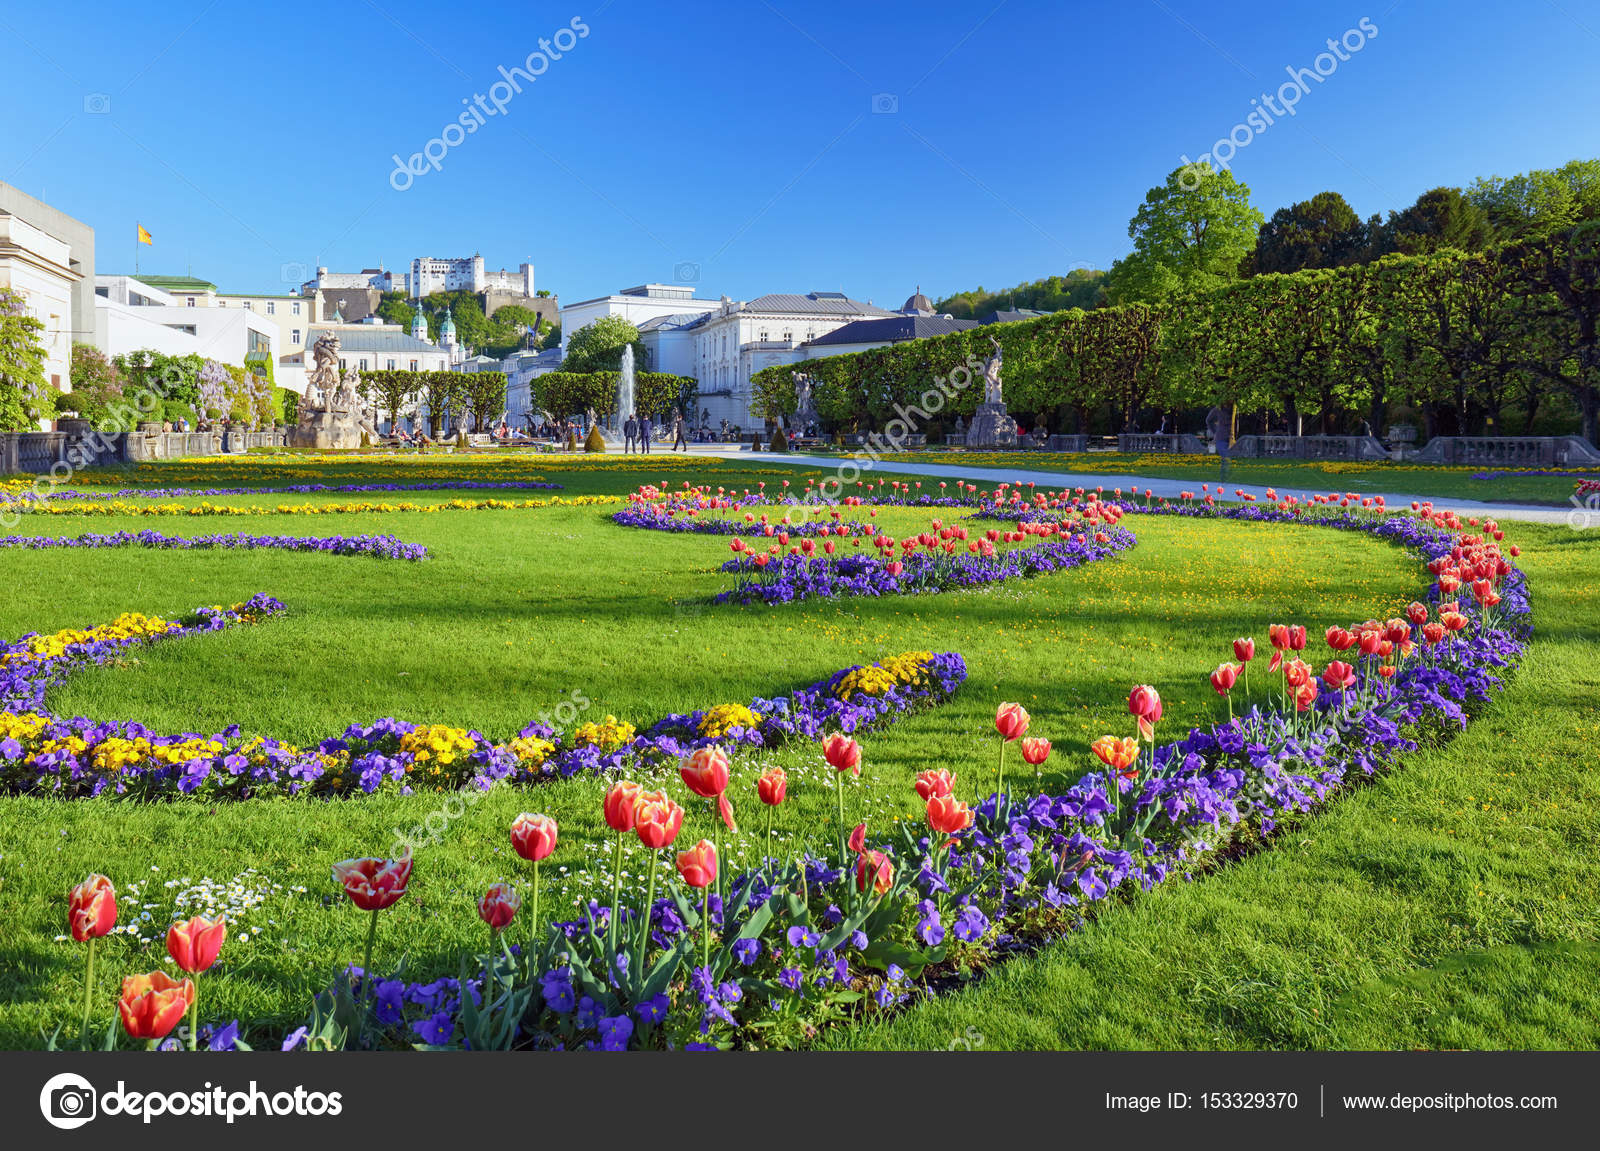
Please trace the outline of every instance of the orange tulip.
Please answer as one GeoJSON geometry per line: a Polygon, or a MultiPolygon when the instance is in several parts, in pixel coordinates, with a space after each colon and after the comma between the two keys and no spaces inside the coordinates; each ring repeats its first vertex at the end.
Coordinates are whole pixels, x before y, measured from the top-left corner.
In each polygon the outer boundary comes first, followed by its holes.
{"type": "Polygon", "coordinates": [[[344,860],[333,865],[333,878],[342,885],[347,895],[355,905],[363,910],[379,910],[389,907],[405,895],[413,864],[410,852],[408,848],[404,855],[396,860],[369,858],[344,860]]]}
{"type": "Polygon", "coordinates": [[[1441,642],[1445,634],[1445,629],[1442,623],[1431,621],[1423,625],[1422,632],[1425,642],[1432,646],[1441,642]]]}
{"type": "Polygon", "coordinates": [[[636,810],[638,802],[644,791],[640,784],[630,781],[616,783],[609,791],[604,799],[604,817],[609,827],[620,834],[634,830],[636,823],[636,810]]]}
{"type": "Polygon", "coordinates": [[[1319,692],[1317,679],[1312,678],[1300,685],[1294,693],[1297,710],[1304,711],[1310,709],[1317,697],[1319,692]]]}
{"type": "Polygon", "coordinates": [[[663,792],[642,794],[637,805],[635,829],[641,841],[647,847],[656,850],[670,846],[681,828],[684,816],[684,810],[663,792]]]}
{"type": "Polygon", "coordinates": [[[521,899],[517,891],[508,884],[496,882],[489,887],[477,906],[480,916],[493,932],[501,930],[511,922],[520,907],[521,899]]]}
{"type": "Polygon", "coordinates": [[[948,796],[952,793],[955,782],[954,774],[946,770],[925,770],[916,775],[915,789],[920,798],[926,801],[936,796],[948,796]]]}
{"type": "Polygon", "coordinates": [[[1008,702],[999,705],[996,714],[995,725],[1002,738],[1008,742],[1017,740],[1027,732],[1031,719],[1028,712],[1018,703],[1008,702]]]}
{"type": "Polygon", "coordinates": [[[1284,672],[1286,683],[1291,688],[1300,688],[1311,679],[1311,669],[1303,660],[1296,658],[1285,665],[1284,672]]]}
{"type": "Polygon", "coordinates": [[[702,798],[715,798],[724,794],[729,782],[729,758],[721,748],[714,746],[698,748],[681,765],[680,774],[689,791],[702,798]]]}
{"type": "Polygon", "coordinates": [[[522,858],[531,862],[538,862],[549,856],[556,848],[558,837],[558,825],[556,820],[546,815],[523,813],[517,816],[510,828],[510,841],[516,853],[522,858]]]}
{"type": "Polygon", "coordinates": [[[1051,749],[1051,741],[1041,738],[1030,737],[1020,740],[1020,747],[1023,759],[1031,765],[1037,766],[1042,764],[1049,756],[1051,749]]]}
{"type": "Polygon", "coordinates": [[[222,920],[211,921],[197,915],[186,922],[175,923],[169,928],[166,941],[169,954],[179,969],[190,974],[202,973],[212,966],[226,937],[226,923],[222,920]]]}
{"type": "Polygon", "coordinates": [[[1467,617],[1457,612],[1442,612],[1440,621],[1448,631],[1459,631],[1465,629],[1470,622],[1467,617]]]}
{"type": "Polygon", "coordinates": [[[971,808],[966,804],[950,796],[935,796],[928,801],[926,811],[927,821],[933,830],[947,836],[963,830],[972,824],[974,816],[971,808]]]}
{"type": "Polygon", "coordinates": [[[162,970],[142,975],[129,976],[123,980],[118,1009],[123,1025],[129,1036],[135,1039],[156,1040],[165,1038],[184,1016],[195,999],[195,986],[191,980],[175,981],[162,970]]]}
{"type": "Polygon", "coordinates": [[[76,942],[83,942],[103,936],[111,931],[117,920],[117,907],[114,888],[107,876],[95,873],[69,892],[69,925],[72,937],[76,942]]]}
{"type": "Polygon", "coordinates": [[[1272,646],[1280,651],[1288,648],[1289,638],[1289,630],[1285,625],[1275,624],[1269,626],[1269,639],[1272,646]]]}
{"type": "Polygon", "coordinates": [[[686,883],[695,888],[706,888],[716,881],[718,862],[715,846],[709,841],[703,839],[687,851],[679,853],[676,860],[678,870],[686,883]]]}
{"type": "Polygon", "coordinates": [[[1129,769],[1137,762],[1139,755],[1139,741],[1130,737],[1120,739],[1111,735],[1104,735],[1091,744],[1091,749],[1106,765],[1126,776],[1136,774],[1129,769]]]}

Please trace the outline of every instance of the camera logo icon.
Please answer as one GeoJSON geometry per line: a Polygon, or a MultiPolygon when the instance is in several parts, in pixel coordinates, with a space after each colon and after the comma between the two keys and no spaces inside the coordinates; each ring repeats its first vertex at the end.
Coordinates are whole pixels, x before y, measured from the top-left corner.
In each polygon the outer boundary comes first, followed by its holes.
{"type": "Polygon", "coordinates": [[[47,1081],[40,1093],[40,1108],[45,1120],[57,1129],[72,1130],[85,1125],[97,1116],[97,1094],[92,1084],[80,1075],[68,1072],[55,1075],[47,1081]]]}
{"type": "Polygon", "coordinates": [[[111,95],[104,93],[95,92],[84,95],[83,105],[85,113],[98,115],[109,114],[111,110],[111,95]]]}
{"type": "Polygon", "coordinates": [[[280,278],[282,282],[297,285],[304,282],[309,278],[308,274],[309,270],[305,263],[297,261],[291,261],[280,264],[280,278]]]}
{"type": "Polygon", "coordinates": [[[699,263],[685,260],[674,264],[673,278],[675,282],[686,283],[695,283],[700,280],[701,270],[699,263]]]}
{"type": "Polygon", "coordinates": [[[896,114],[899,110],[899,98],[897,94],[885,93],[878,93],[871,97],[870,106],[873,114],[896,114]]]}

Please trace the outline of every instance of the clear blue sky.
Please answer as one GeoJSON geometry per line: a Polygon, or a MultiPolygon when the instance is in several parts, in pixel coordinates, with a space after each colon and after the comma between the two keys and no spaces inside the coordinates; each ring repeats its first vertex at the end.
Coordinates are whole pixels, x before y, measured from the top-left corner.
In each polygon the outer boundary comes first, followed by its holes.
{"type": "Polygon", "coordinates": [[[1126,224],[1147,189],[1243,121],[1258,100],[1366,17],[1379,32],[1233,159],[1264,213],[1331,187],[1364,215],[1405,206],[1426,188],[1600,155],[1600,13],[1590,1],[1456,2],[1233,4],[1176,0],[836,3],[831,0],[612,0],[611,4],[352,0],[285,8],[195,0],[182,4],[9,4],[0,13],[7,76],[0,177],[96,227],[99,271],[130,271],[136,220],[156,238],[140,252],[143,270],[202,275],[230,291],[289,291],[301,265],[345,270],[481,251],[491,269],[532,260],[540,284],[571,302],[699,267],[699,295],[745,298],[773,291],[841,290],[896,307],[918,282],[931,297],[981,284],[993,289],[1081,266],[1104,267],[1127,250],[1126,224]],[[422,150],[465,106],[577,16],[589,32],[538,77],[401,193],[391,187],[394,159],[422,150]]]}

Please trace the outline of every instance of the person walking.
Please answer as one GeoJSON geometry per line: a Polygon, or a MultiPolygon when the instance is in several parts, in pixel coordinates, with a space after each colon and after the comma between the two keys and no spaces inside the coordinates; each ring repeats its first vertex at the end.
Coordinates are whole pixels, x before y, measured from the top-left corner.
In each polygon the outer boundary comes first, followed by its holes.
{"type": "Polygon", "coordinates": [[[639,422],[636,413],[630,413],[624,423],[625,441],[625,454],[632,452],[639,433],[639,422]]]}
{"type": "Polygon", "coordinates": [[[671,450],[676,451],[681,445],[687,453],[687,442],[685,434],[686,429],[685,420],[681,411],[674,411],[674,429],[675,437],[671,450]]]}
{"type": "Polygon", "coordinates": [[[652,425],[647,414],[639,420],[639,449],[644,454],[650,454],[652,425]]]}

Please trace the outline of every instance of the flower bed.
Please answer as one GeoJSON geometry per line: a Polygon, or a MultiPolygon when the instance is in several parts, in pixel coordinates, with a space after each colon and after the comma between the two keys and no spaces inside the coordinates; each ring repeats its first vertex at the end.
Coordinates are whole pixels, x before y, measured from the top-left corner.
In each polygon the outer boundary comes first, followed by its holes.
{"type": "Polygon", "coordinates": [[[62,516],[236,516],[319,515],[408,512],[429,513],[450,510],[499,510],[607,506],[618,503],[618,496],[556,496],[544,499],[503,500],[490,498],[476,500],[454,499],[434,504],[362,501],[333,504],[282,504],[270,506],[214,504],[206,502],[197,505],[144,503],[117,498],[100,501],[71,501],[58,505],[54,499],[44,501],[20,500],[11,505],[11,511],[22,514],[62,516]]]}
{"type": "Polygon", "coordinates": [[[104,492],[73,488],[54,490],[41,495],[30,490],[11,493],[0,490],[0,502],[20,501],[85,501],[138,498],[142,499],[204,497],[236,495],[394,492],[453,490],[564,490],[564,485],[549,482],[508,480],[501,482],[469,481],[393,484],[364,484],[330,485],[317,483],[272,487],[187,488],[125,488],[104,492]]]}
{"type": "Polygon", "coordinates": [[[1600,479],[1593,480],[1582,480],[1577,483],[1575,493],[1579,498],[1597,494],[1600,494],[1600,479]]]}
{"type": "Polygon", "coordinates": [[[427,556],[427,548],[420,544],[407,544],[391,534],[323,537],[303,537],[222,533],[193,537],[172,536],[151,530],[138,532],[88,533],[74,537],[56,537],[0,535],[0,548],[43,549],[99,549],[137,547],[167,550],[281,550],[419,561],[427,556]]]}
{"type": "Polygon", "coordinates": [[[789,695],[665,716],[641,733],[609,716],[604,723],[581,725],[570,737],[545,723],[532,722],[512,738],[497,743],[477,731],[387,718],[351,726],[339,735],[305,748],[261,736],[244,737],[236,724],[214,735],[159,735],[137,723],[54,718],[44,707],[44,691],[77,668],[114,661],[133,644],[256,620],[284,608],[277,601],[259,596],[230,610],[203,609],[186,623],[129,614],[103,627],[23,638],[0,651],[0,787],[11,792],[82,796],[110,794],[143,797],[177,793],[240,798],[277,794],[336,795],[392,788],[409,795],[414,790],[486,789],[501,781],[525,784],[588,772],[612,772],[679,757],[711,743],[768,748],[792,738],[818,739],[828,731],[854,732],[893,723],[905,714],[945,702],[967,677],[964,663],[956,653],[909,652],[866,668],[852,667],[789,695]]]}
{"type": "MultiPolygon", "coordinates": [[[[1031,720],[1015,703],[999,708],[1000,786],[974,809],[955,797],[958,781],[942,770],[919,775],[916,788],[928,804],[928,832],[906,826],[887,841],[859,825],[848,838],[841,790],[838,855],[767,860],[757,869],[718,880],[716,847],[705,840],[676,859],[683,884],[641,901],[598,906],[546,933],[536,921],[532,947],[482,956],[468,965],[483,974],[466,983],[414,985],[351,970],[284,1045],[349,1046],[378,1043],[436,1046],[568,1048],[786,1046],[802,1044],[818,1027],[892,1009],[915,990],[932,991],[933,976],[982,965],[1016,947],[1087,926],[1086,907],[1194,875],[1247,832],[1268,837],[1280,821],[1314,810],[1352,784],[1389,769],[1422,739],[1445,739],[1501,687],[1527,641],[1530,617],[1525,578],[1499,550],[1493,521],[1472,535],[1449,513],[1383,517],[1256,506],[1235,509],[1150,507],[1149,512],[1320,524],[1372,533],[1418,550],[1436,582],[1405,618],[1326,629],[1332,659],[1319,676],[1306,661],[1306,628],[1274,625],[1269,630],[1281,690],[1270,685],[1237,716],[1159,743],[1160,696],[1144,685],[1129,694],[1138,735],[1094,741],[1101,764],[1061,795],[1020,796],[1004,789],[1004,749],[1015,740],[1031,763],[1052,753],[1022,738],[1031,720]],[[362,1014],[369,994],[386,1005],[369,1035],[362,1014]],[[1446,599],[1465,586],[1476,603],[1446,599]]],[[[682,809],[666,795],[627,795],[620,784],[605,801],[609,825],[659,851],[676,837],[682,809]]],[[[684,763],[684,781],[696,795],[724,796],[728,778],[709,749],[684,763]]],[[[862,767],[853,740],[827,740],[823,755],[841,772],[862,767]]],[[[511,921],[521,902],[502,892],[479,909],[494,930],[511,921]]],[[[1239,664],[1224,664],[1211,678],[1219,694],[1236,691],[1239,664]]],[[[553,822],[544,848],[526,852],[513,827],[512,846],[535,862],[556,848],[553,822]]],[[[365,867],[404,868],[394,899],[402,898],[412,863],[363,862],[365,867]]],[[[763,803],[782,804],[782,779],[758,787],[763,803]]],[[[1254,641],[1239,639],[1233,649],[1242,662],[1254,661],[1254,641]]]]}

